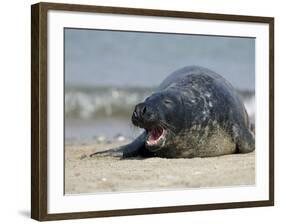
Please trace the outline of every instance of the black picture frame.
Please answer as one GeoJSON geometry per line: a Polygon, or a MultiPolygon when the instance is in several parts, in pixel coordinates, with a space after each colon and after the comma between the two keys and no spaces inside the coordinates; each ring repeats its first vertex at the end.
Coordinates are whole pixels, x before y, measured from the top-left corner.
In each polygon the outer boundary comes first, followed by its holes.
{"type": "Polygon", "coordinates": [[[83,5],[48,3],[39,3],[31,6],[31,37],[32,41],[31,48],[31,57],[32,61],[31,68],[31,128],[32,139],[31,154],[31,187],[31,217],[39,221],[99,217],[134,215],[162,213],[180,212],[234,208],[240,208],[266,206],[274,206],[274,18],[270,17],[231,15],[175,11],[157,10],[133,8],[125,8],[83,5]],[[49,10],[60,10],[78,12],[92,12],[116,14],[122,14],[146,16],[154,16],[172,18],[191,18],[209,20],[237,21],[242,22],[264,23],[269,25],[269,98],[269,146],[269,199],[262,201],[256,201],[194,205],[145,208],[134,208],[123,210],[93,211],[69,213],[52,214],[48,214],[47,185],[47,156],[48,152],[47,147],[47,129],[48,125],[47,112],[48,104],[47,93],[48,89],[47,85],[47,24],[48,26],[47,14],[49,10]]]}

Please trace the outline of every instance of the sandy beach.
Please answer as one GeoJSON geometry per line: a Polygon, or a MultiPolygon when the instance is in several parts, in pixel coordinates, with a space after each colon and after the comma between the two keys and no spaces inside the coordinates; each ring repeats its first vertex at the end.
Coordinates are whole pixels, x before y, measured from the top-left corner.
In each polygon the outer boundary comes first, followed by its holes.
{"type": "MultiPolygon", "coordinates": [[[[237,93],[245,105],[251,124],[255,125],[256,97],[255,93],[256,55],[254,38],[241,38],[229,36],[192,35],[167,33],[129,32],[105,30],[77,29],[68,28],[64,31],[65,37],[64,111],[65,119],[64,135],[65,139],[65,194],[73,194],[110,192],[147,191],[172,189],[201,188],[246,185],[255,185],[255,153],[245,154],[236,154],[218,157],[185,159],[144,158],[122,159],[120,155],[113,155],[90,157],[92,153],[117,147],[139,136],[144,130],[133,125],[131,118],[136,105],[142,102],[158,90],[159,85],[165,80],[167,85],[173,79],[170,75],[175,71],[174,75],[180,77],[178,72],[184,67],[193,65],[207,68],[219,74],[233,86],[232,94],[226,92],[226,87],[220,88],[215,92],[214,85],[208,84],[208,91],[195,81],[192,95],[197,96],[199,91],[204,91],[204,106],[198,106],[192,113],[202,112],[202,119],[212,119],[215,112],[229,110],[216,110],[211,107],[216,105],[221,109],[229,106],[232,119],[234,110],[230,109],[235,105],[213,104],[213,94],[233,98],[233,94],[237,93]]],[[[178,117],[182,113],[172,113],[176,118],[185,121],[185,117],[178,117]]],[[[201,74],[202,70],[197,68],[193,74],[201,74]]],[[[187,82],[183,82],[177,87],[181,90],[187,82]]],[[[163,122],[169,124],[174,122],[170,118],[163,122]]],[[[220,112],[215,117],[220,117],[220,112]]]]}
{"type": "Polygon", "coordinates": [[[89,157],[92,153],[108,149],[115,148],[127,142],[116,141],[108,143],[94,143],[82,145],[74,144],[65,145],[65,194],[72,194],[110,192],[119,192],[142,191],[174,189],[193,188],[218,187],[244,185],[255,185],[255,153],[243,154],[236,154],[217,157],[205,158],[181,159],[145,158],[122,159],[120,154],[115,154],[104,156],[99,156],[89,157]]]}

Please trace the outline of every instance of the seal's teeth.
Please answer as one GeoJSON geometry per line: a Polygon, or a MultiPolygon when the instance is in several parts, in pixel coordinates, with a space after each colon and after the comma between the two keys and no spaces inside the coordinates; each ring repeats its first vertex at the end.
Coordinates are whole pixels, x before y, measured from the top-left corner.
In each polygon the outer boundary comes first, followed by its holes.
{"type": "Polygon", "coordinates": [[[154,133],[155,135],[155,133],[151,132],[153,131],[148,132],[148,139],[146,141],[147,144],[150,145],[156,145],[160,143],[161,141],[165,141],[166,131],[167,130],[162,129],[161,132],[160,136],[159,133],[156,137],[157,137],[156,139],[154,133]]]}

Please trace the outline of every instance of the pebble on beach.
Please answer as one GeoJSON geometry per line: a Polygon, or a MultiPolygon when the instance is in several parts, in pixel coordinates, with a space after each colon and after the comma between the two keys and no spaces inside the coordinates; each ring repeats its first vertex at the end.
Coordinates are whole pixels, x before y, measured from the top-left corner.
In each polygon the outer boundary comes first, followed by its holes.
{"type": "Polygon", "coordinates": [[[84,154],[80,156],[80,160],[82,160],[86,158],[87,156],[88,155],[84,154]]]}
{"type": "Polygon", "coordinates": [[[116,140],[120,142],[122,142],[126,140],[125,136],[122,135],[122,134],[118,134],[113,138],[116,140]]]}
{"type": "Polygon", "coordinates": [[[102,135],[100,136],[98,136],[96,140],[98,144],[99,143],[104,143],[106,141],[106,137],[102,135]]]}

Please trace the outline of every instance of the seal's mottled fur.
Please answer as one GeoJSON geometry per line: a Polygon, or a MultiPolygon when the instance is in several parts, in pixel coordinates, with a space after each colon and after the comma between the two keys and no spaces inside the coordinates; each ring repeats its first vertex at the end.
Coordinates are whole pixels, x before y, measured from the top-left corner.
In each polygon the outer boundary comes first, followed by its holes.
{"type": "Polygon", "coordinates": [[[134,141],[123,148],[123,157],[144,156],[156,156],[170,158],[180,158],[207,157],[235,153],[245,153],[253,151],[255,147],[255,143],[254,136],[250,129],[247,112],[239,96],[229,82],[219,75],[208,69],[196,66],[188,66],[173,73],[165,79],[156,91],[142,103],[146,110],[146,115],[149,111],[149,118],[139,120],[133,119],[134,124],[146,129],[155,126],[160,126],[166,129],[165,141],[158,145],[151,147],[146,143],[148,133],[146,131],[134,141]]]}

